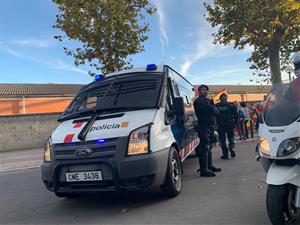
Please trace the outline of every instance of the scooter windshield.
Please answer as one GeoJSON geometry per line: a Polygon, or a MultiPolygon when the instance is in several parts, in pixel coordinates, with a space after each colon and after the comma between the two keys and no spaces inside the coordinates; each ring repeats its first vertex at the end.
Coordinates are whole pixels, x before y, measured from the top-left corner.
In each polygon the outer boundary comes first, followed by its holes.
{"type": "MultiPolygon", "coordinates": [[[[294,122],[299,118],[300,112],[299,91],[299,87],[298,87],[291,83],[291,85],[287,84],[278,84],[273,87],[272,90],[267,97],[267,99],[264,104],[264,122],[269,126],[286,126],[294,122]]],[[[299,80],[298,83],[299,85],[299,80]]]]}

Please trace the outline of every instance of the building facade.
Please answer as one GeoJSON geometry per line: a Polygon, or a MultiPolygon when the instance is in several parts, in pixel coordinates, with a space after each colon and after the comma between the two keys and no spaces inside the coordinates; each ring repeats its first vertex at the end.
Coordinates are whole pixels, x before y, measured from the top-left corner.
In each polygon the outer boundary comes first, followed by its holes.
{"type": "MultiPolygon", "coordinates": [[[[228,93],[228,101],[231,102],[237,101],[238,102],[247,102],[245,103],[259,102],[263,101],[266,96],[272,87],[268,85],[209,85],[210,90],[209,94],[213,95],[224,89],[226,89],[228,93]]],[[[199,86],[195,86],[196,88],[199,86]]]]}
{"type": "Polygon", "coordinates": [[[65,109],[70,102],[74,96],[80,89],[83,85],[63,84],[0,84],[0,115],[34,114],[61,112],[65,109]]]}
{"type": "MultiPolygon", "coordinates": [[[[36,114],[47,113],[63,112],[74,96],[80,90],[83,85],[73,84],[0,84],[0,115],[36,114]]],[[[246,102],[259,102],[264,100],[264,98],[270,89],[270,86],[246,85],[209,85],[210,89],[210,95],[214,95],[223,89],[227,89],[229,96],[229,101],[246,102]]],[[[196,84],[195,88],[199,87],[196,84]]]]}

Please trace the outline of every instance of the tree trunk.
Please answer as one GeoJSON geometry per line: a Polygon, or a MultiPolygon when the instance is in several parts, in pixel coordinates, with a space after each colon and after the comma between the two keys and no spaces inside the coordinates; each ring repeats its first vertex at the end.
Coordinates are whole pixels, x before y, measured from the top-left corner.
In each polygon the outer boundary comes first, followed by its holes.
{"type": "Polygon", "coordinates": [[[278,83],[282,82],[281,76],[280,61],[279,47],[275,46],[271,46],[269,49],[269,61],[270,65],[271,79],[273,85],[277,84],[278,83]]]}
{"type": "Polygon", "coordinates": [[[280,39],[282,35],[282,31],[281,29],[277,29],[269,46],[269,60],[271,76],[271,80],[273,85],[277,84],[282,82],[281,76],[280,57],[280,39]]]}

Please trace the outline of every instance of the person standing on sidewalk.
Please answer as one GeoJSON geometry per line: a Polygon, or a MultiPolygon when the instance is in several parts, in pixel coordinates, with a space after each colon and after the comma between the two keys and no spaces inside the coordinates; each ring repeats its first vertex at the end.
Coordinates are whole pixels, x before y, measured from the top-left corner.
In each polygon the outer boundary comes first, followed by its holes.
{"type": "Polygon", "coordinates": [[[255,130],[258,131],[259,127],[259,119],[260,115],[263,111],[263,104],[259,102],[258,102],[255,108],[255,112],[257,117],[257,120],[255,126],[255,130]]]}
{"type": "Polygon", "coordinates": [[[244,130],[245,132],[244,125],[244,119],[245,117],[244,112],[240,104],[237,111],[238,116],[238,120],[241,133],[241,136],[243,140],[246,140],[244,130]]]}
{"type": "Polygon", "coordinates": [[[220,159],[228,159],[228,150],[230,151],[231,155],[232,158],[236,157],[235,149],[234,134],[234,121],[236,120],[237,116],[237,112],[234,107],[233,104],[228,103],[227,100],[227,95],[223,93],[220,97],[221,102],[216,105],[219,111],[219,115],[217,116],[217,120],[219,135],[222,150],[223,154],[220,159]],[[229,150],[226,143],[226,136],[227,136],[229,143],[229,150]]]}
{"type": "Polygon", "coordinates": [[[254,138],[254,129],[253,125],[255,121],[255,109],[253,105],[253,103],[252,103],[248,106],[249,116],[250,116],[249,125],[250,130],[251,138],[254,138]]]}
{"type": "Polygon", "coordinates": [[[236,127],[239,137],[239,139],[242,140],[243,136],[243,132],[242,132],[240,124],[240,117],[238,113],[239,107],[239,103],[236,101],[233,103],[234,109],[237,113],[234,123],[235,125],[235,129],[236,127]]]}
{"type": "Polygon", "coordinates": [[[194,107],[196,114],[198,122],[197,131],[200,139],[200,143],[196,150],[199,159],[200,171],[200,176],[205,177],[213,177],[217,175],[213,172],[219,172],[222,170],[213,166],[212,159],[211,144],[211,140],[213,133],[214,120],[214,116],[218,114],[218,110],[207,97],[207,94],[209,90],[208,86],[204,85],[200,85],[198,89],[199,96],[194,102],[194,107]]]}
{"type": "Polygon", "coordinates": [[[250,119],[250,114],[245,102],[242,102],[241,105],[244,116],[244,129],[245,139],[248,139],[249,137],[248,127],[248,123],[250,119]]]}

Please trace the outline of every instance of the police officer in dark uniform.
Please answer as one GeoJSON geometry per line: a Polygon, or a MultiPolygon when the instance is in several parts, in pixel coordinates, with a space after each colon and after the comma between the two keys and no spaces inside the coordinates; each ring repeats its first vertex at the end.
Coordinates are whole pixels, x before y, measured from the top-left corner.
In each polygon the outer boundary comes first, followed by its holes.
{"type": "Polygon", "coordinates": [[[209,89],[207,85],[200,85],[198,89],[199,96],[194,102],[194,107],[198,122],[198,128],[197,126],[198,135],[200,139],[200,143],[196,150],[199,158],[200,172],[200,176],[205,177],[212,177],[216,176],[214,172],[218,172],[222,169],[214,167],[212,163],[211,140],[212,134],[213,136],[214,117],[218,112],[217,108],[212,103],[207,97],[207,93],[209,89]]]}
{"type": "Polygon", "coordinates": [[[234,121],[236,120],[237,116],[237,112],[233,104],[228,103],[227,100],[227,96],[224,92],[220,97],[221,102],[216,105],[219,111],[219,115],[217,117],[218,131],[222,150],[223,154],[221,157],[223,159],[228,159],[228,148],[226,142],[226,134],[229,142],[229,149],[232,158],[236,157],[235,149],[234,134],[234,121]]]}

